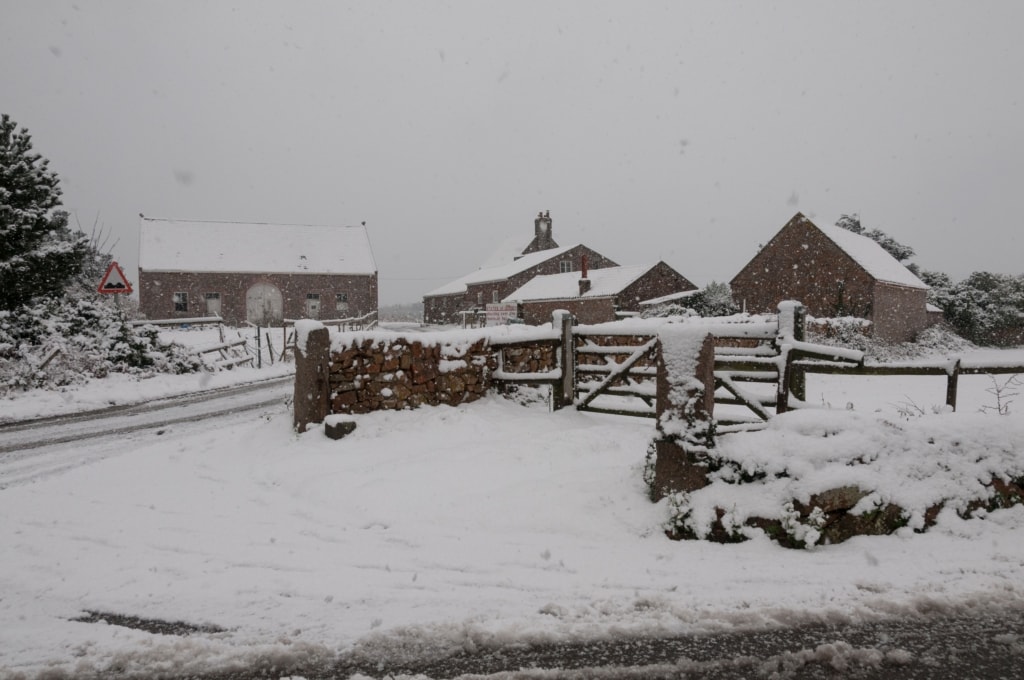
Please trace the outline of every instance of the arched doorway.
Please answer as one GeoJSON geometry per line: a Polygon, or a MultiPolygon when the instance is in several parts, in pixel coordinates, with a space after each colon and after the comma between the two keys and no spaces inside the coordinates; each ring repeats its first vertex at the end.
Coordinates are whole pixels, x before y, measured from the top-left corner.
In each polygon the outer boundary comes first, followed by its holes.
{"type": "Polygon", "coordinates": [[[249,288],[246,295],[246,306],[247,320],[251,323],[263,326],[283,324],[283,298],[281,292],[275,285],[268,283],[258,283],[249,288]]]}

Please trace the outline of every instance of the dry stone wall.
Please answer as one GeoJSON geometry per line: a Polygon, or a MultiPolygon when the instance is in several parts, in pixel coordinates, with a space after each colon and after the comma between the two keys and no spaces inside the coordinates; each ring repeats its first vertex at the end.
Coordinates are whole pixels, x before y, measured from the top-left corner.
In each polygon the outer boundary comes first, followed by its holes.
{"type": "Polygon", "coordinates": [[[486,330],[472,335],[464,333],[451,339],[431,338],[412,338],[380,333],[338,333],[330,335],[328,330],[315,322],[303,322],[296,325],[299,337],[296,350],[295,427],[302,432],[309,424],[322,422],[327,416],[337,414],[360,414],[380,410],[398,410],[428,405],[454,405],[478,400],[499,383],[509,380],[534,381],[557,369],[559,341],[548,334],[520,341],[493,343],[486,330]]]}
{"type": "Polygon", "coordinates": [[[332,350],[329,365],[330,412],[335,413],[366,413],[378,410],[415,408],[422,405],[457,404],[473,401],[485,395],[490,386],[490,376],[496,366],[494,354],[483,337],[468,345],[425,344],[400,337],[390,341],[369,339],[358,341],[342,349],[332,350]]]}

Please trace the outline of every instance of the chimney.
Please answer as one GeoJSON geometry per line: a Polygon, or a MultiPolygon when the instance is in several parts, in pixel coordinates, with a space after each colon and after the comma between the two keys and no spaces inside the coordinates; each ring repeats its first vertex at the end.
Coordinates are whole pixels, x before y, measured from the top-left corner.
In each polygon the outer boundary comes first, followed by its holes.
{"type": "Polygon", "coordinates": [[[579,295],[581,296],[591,289],[591,282],[588,277],[588,262],[587,255],[583,254],[581,258],[581,277],[578,282],[579,286],[579,295]]]}
{"type": "MultiPolygon", "coordinates": [[[[538,243],[545,244],[551,240],[552,226],[552,221],[548,210],[544,212],[539,212],[535,221],[535,236],[538,243]]],[[[544,245],[541,249],[547,249],[549,246],[544,245]]]]}

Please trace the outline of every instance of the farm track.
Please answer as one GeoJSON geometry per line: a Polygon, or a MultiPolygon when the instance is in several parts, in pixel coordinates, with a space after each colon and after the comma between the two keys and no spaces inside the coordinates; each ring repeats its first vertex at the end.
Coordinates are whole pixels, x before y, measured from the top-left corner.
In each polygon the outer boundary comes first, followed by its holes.
{"type": "Polygon", "coordinates": [[[291,397],[293,377],[286,376],[278,378],[139,403],[65,415],[0,424],[0,490],[29,482],[129,450],[135,433],[152,431],[161,436],[170,426],[228,417],[276,406],[286,406],[291,397]],[[120,439],[117,445],[111,445],[110,438],[120,439]]]}

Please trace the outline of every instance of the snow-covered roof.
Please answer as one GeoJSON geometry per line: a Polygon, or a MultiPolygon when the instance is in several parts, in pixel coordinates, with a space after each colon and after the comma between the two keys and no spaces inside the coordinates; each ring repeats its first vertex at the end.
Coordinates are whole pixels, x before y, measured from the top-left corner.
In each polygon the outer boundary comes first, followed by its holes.
{"type": "Polygon", "coordinates": [[[684,299],[691,297],[702,291],[698,290],[688,290],[646,300],[639,302],[640,306],[651,306],[684,299]]]}
{"type": "Polygon", "coordinates": [[[591,281],[590,289],[580,295],[578,283],[582,276],[580,271],[548,275],[537,275],[502,301],[511,302],[519,302],[533,300],[558,299],[586,297],[603,297],[616,295],[656,266],[656,264],[621,266],[589,270],[587,278],[591,281]]]}
{"type": "Polygon", "coordinates": [[[146,271],[303,273],[308,274],[375,274],[377,269],[365,226],[280,225],[276,224],[156,219],[143,217],[141,221],[139,266],[146,271]]]}
{"type": "Polygon", "coordinates": [[[915,288],[929,288],[920,279],[872,239],[839,227],[827,226],[818,228],[831,240],[877,280],[915,288]]]}
{"type": "Polygon", "coordinates": [[[513,237],[509,237],[499,244],[480,265],[482,269],[505,265],[510,263],[520,257],[532,241],[532,238],[513,237]]]}
{"type": "Polygon", "coordinates": [[[529,254],[511,262],[495,266],[482,268],[446,284],[428,293],[427,296],[455,294],[466,292],[468,284],[505,280],[532,267],[564,254],[580,244],[575,244],[570,246],[544,250],[529,254]]]}

